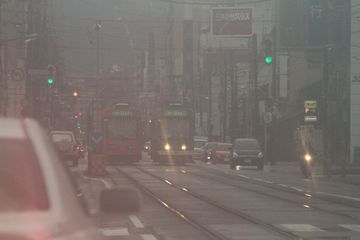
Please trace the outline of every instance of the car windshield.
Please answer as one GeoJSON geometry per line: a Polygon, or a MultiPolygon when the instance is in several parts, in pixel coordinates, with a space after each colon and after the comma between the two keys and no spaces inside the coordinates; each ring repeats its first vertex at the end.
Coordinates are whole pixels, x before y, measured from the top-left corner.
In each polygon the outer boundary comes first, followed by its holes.
{"type": "Polygon", "coordinates": [[[123,118],[121,119],[109,119],[107,123],[106,130],[107,136],[109,139],[116,140],[133,139],[137,137],[137,121],[134,119],[123,118]]]}
{"type": "Polygon", "coordinates": [[[215,148],[217,150],[224,151],[228,151],[230,150],[229,148],[233,145],[231,144],[224,144],[218,143],[220,144],[217,144],[215,148]]]}
{"type": "Polygon", "coordinates": [[[259,145],[257,141],[245,140],[238,140],[240,141],[235,141],[234,148],[234,149],[243,150],[256,150],[260,149],[259,145]]]}
{"type": "Polygon", "coordinates": [[[56,133],[52,134],[51,133],[51,137],[54,142],[72,142],[73,140],[72,135],[68,134],[56,133]]]}
{"type": "Polygon", "coordinates": [[[204,147],[204,146],[206,143],[206,141],[196,141],[195,139],[194,143],[194,147],[196,148],[200,148],[204,147]]]}
{"type": "Polygon", "coordinates": [[[49,208],[49,204],[44,181],[37,157],[31,144],[27,140],[9,139],[0,139],[0,213],[3,212],[35,211],[46,210],[49,208]]]}
{"type": "Polygon", "coordinates": [[[207,143],[205,146],[206,149],[214,149],[217,145],[217,143],[207,143]]]}

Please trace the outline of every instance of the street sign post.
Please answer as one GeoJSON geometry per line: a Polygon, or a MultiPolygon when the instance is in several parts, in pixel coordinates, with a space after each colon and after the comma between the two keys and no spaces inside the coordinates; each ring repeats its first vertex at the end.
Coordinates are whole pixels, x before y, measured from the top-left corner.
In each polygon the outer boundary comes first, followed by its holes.
{"type": "Polygon", "coordinates": [[[101,152],[102,148],[102,144],[104,139],[104,134],[101,132],[94,132],[92,133],[91,134],[90,139],[93,147],[93,151],[94,153],[98,153],[101,152]]]}
{"type": "Polygon", "coordinates": [[[10,73],[10,76],[13,81],[23,81],[25,78],[25,71],[21,68],[17,68],[13,69],[10,73]]]}

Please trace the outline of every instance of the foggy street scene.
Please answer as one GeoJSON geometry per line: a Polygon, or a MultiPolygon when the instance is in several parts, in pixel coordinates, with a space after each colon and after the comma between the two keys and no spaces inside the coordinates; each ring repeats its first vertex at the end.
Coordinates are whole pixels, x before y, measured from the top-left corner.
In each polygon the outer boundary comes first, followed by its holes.
{"type": "Polygon", "coordinates": [[[0,235],[5,239],[50,240],[283,240],[360,240],[360,0],[0,0],[0,172],[0,235]]]}

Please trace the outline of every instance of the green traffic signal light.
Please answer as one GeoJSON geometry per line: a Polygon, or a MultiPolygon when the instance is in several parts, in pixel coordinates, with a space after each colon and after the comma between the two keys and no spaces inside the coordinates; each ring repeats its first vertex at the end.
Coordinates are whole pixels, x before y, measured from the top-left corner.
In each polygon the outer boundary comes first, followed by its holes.
{"type": "Polygon", "coordinates": [[[273,61],[273,57],[271,56],[265,56],[264,60],[266,64],[271,64],[273,61]]]}
{"type": "Polygon", "coordinates": [[[53,85],[54,83],[54,79],[52,78],[48,78],[47,82],[49,86],[50,85],[53,85]]]}

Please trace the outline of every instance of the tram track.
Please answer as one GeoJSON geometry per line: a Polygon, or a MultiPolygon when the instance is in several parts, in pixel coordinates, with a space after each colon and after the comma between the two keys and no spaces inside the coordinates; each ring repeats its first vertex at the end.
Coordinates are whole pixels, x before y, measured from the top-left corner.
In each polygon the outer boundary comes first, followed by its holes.
{"type": "MultiPolygon", "coordinates": [[[[302,197],[306,199],[305,201],[300,201],[294,200],[280,196],[275,194],[269,193],[255,189],[250,187],[246,187],[246,186],[233,183],[234,179],[225,179],[225,177],[220,177],[216,176],[211,176],[207,174],[201,174],[188,171],[186,173],[202,179],[206,179],[214,182],[223,184],[227,186],[235,187],[235,188],[252,192],[261,195],[292,204],[299,206],[303,206],[317,211],[334,215],[348,218],[355,221],[359,221],[359,219],[353,216],[335,211],[316,206],[309,203],[312,198],[322,201],[327,201],[325,200],[314,195],[305,192],[303,193],[297,192],[299,191],[289,189],[288,191],[284,189],[280,189],[276,187],[273,187],[269,184],[264,185],[255,183],[254,182],[246,181],[246,183],[251,184],[258,185],[262,187],[268,188],[273,190],[285,192],[289,194],[294,194],[302,197]],[[306,202],[310,204],[304,204],[303,202],[306,202]]],[[[332,204],[344,205],[345,204],[335,203],[329,200],[332,204]]]]}
{"type": "MultiPolygon", "coordinates": [[[[304,196],[308,197],[310,194],[313,199],[318,199],[322,201],[343,206],[354,208],[360,208],[359,203],[355,203],[351,201],[339,201],[338,199],[330,198],[327,196],[322,194],[318,194],[317,192],[303,190],[298,188],[289,186],[284,184],[277,183],[261,179],[256,178],[252,178],[240,175],[227,174],[223,172],[215,172],[223,177],[228,178],[234,180],[256,185],[283,192],[293,194],[304,197],[304,196]]],[[[194,165],[191,167],[195,167],[201,169],[206,169],[203,167],[194,165]]],[[[200,175],[196,173],[191,173],[195,175],[200,175]]],[[[207,167],[206,170],[210,170],[207,167]]],[[[355,185],[357,184],[352,184],[355,185]]]]}
{"type": "MultiPolygon", "coordinates": [[[[192,197],[211,206],[221,210],[226,213],[237,217],[249,223],[254,225],[259,226],[263,229],[276,234],[280,236],[284,239],[302,240],[305,239],[293,233],[254,217],[242,211],[224,205],[208,197],[194,192],[181,186],[166,180],[161,177],[147,171],[139,167],[131,167],[141,173],[146,175],[182,192],[187,194],[192,197]]],[[[132,182],[142,191],[182,219],[192,226],[202,231],[212,239],[220,239],[222,240],[229,239],[224,236],[213,230],[207,226],[199,222],[191,216],[189,214],[185,214],[181,209],[177,209],[175,206],[163,199],[153,191],[147,187],[128,173],[124,171],[117,167],[116,170],[127,178],[132,182]]]]}

